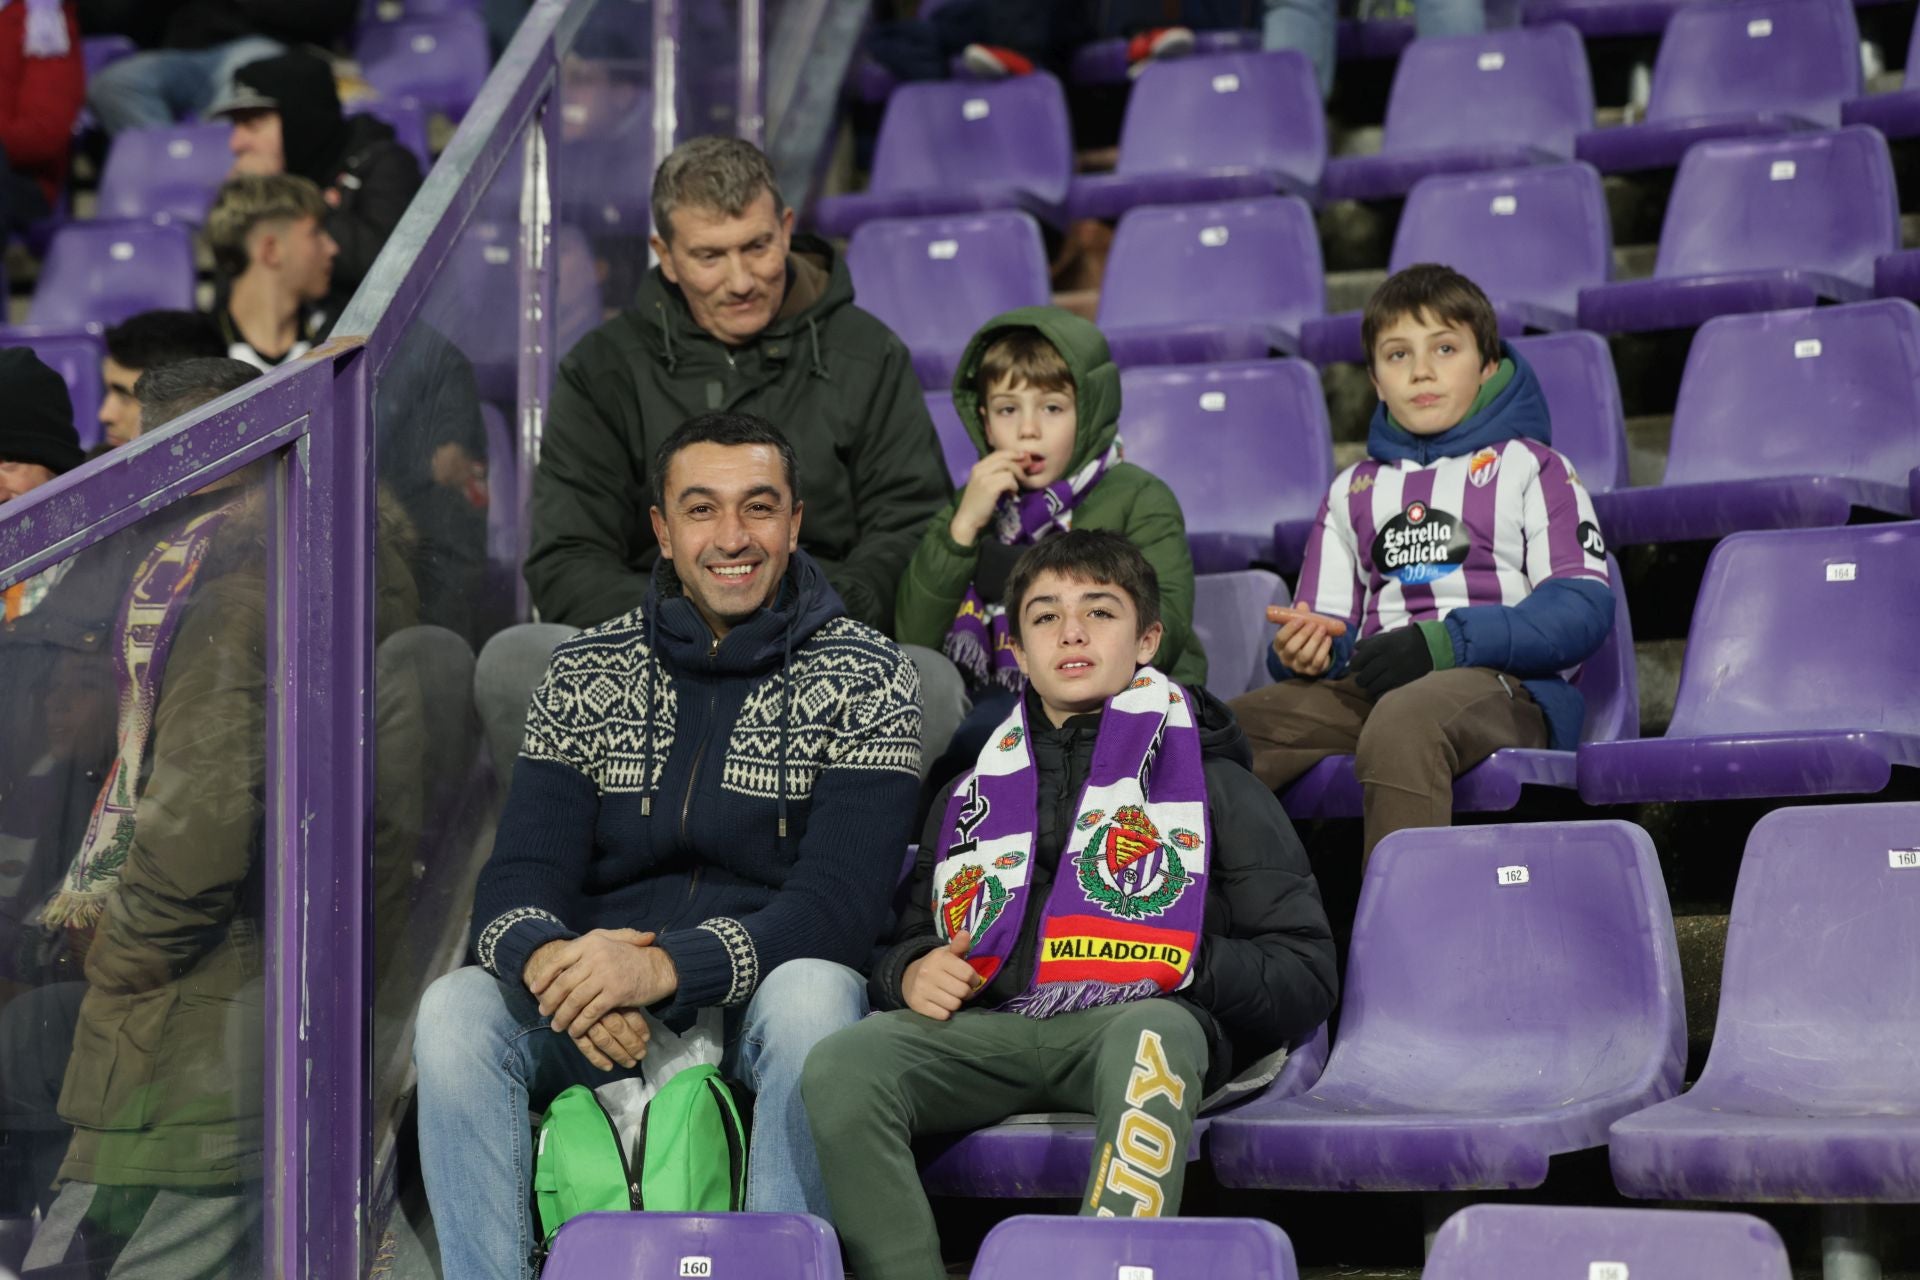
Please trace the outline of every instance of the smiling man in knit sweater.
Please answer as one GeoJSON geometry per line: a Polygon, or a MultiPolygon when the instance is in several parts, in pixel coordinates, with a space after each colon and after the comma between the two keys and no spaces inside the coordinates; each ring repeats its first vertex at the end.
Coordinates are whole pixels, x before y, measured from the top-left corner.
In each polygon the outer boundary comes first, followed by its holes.
{"type": "Polygon", "coordinates": [[[766,421],[717,412],[683,424],[653,459],[653,525],[662,553],[641,606],[561,644],[534,699],[492,856],[476,888],[474,953],[480,964],[439,979],[425,995],[416,1032],[422,1166],[448,1277],[524,1277],[536,1241],[527,1200],[533,1160],[528,1117],[566,1086],[644,1074],[647,1028],[641,1009],[681,1030],[704,1008],[725,1010],[726,1070],[758,1095],[749,1150],[748,1210],[829,1213],[797,1085],[812,1044],[866,1014],[864,965],[882,928],[917,796],[921,720],[916,670],[889,639],[850,618],[816,562],[797,548],[802,512],[791,445],[766,421]]]}

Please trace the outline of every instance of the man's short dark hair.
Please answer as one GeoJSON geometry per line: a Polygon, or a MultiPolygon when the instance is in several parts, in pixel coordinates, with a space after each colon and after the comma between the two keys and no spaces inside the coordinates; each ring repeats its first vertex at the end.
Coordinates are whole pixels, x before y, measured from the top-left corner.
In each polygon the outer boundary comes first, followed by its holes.
{"type": "Polygon", "coordinates": [[[1449,267],[1433,263],[1412,264],[1389,277],[1370,297],[1363,312],[1362,335],[1369,368],[1373,365],[1376,344],[1382,332],[1405,317],[1424,315],[1441,323],[1466,329],[1474,339],[1483,365],[1502,358],[1495,311],[1483,291],[1471,279],[1449,267]]]}
{"type": "Polygon", "coordinates": [[[225,357],[227,346],[211,317],[198,312],[175,310],[153,310],[137,314],[105,330],[104,337],[108,357],[129,370],[143,371],[190,359],[225,357]]]}
{"type": "Polygon", "coordinates": [[[651,211],[656,232],[667,244],[672,242],[671,214],[682,206],[709,210],[730,218],[739,216],[765,192],[772,193],[776,216],[783,214],[786,208],[767,157],[751,143],[737,137],[700,136],[680,144],[662,161],[655,174],[651,190],[651,211]]]}
{"type": "Polygon", "coordinates": [[[134,387],[134,397],[140,403],[143,429],[150,430],[243,386],[260,375],[251,364],[222,356],[184,360],[151,368],[141,374],[134,387]]]}
{"type": "Polygon", "coordinates": [[[1004,593],[1007,621],[1014,640],[1020,640],[1024,599],[1040,576],[1050,571],[1073,582],[1116,586],[1135,603],[1138,636],[1160,621],[1160,590],[1156,571],[1138,547],[1122,534],[1106,530],[1074,530],[1043,540],[1022,553],[1011,570],[1004,593]]]}
{"type": "Polygon", "coordinates": [[[714,412],[700,415],[684,423],[669,436],[654,456],[651,473],[653,504],[663,510],[666,506],[666,479],[672,458],[680,451],[692,445],[707,443],[731,447],[762,445],[774,448],[780,456],[791,503],[801,502],[797,482],[797,461],[791,442],[769,422],[755,415],[727,412],[714,412]]]}

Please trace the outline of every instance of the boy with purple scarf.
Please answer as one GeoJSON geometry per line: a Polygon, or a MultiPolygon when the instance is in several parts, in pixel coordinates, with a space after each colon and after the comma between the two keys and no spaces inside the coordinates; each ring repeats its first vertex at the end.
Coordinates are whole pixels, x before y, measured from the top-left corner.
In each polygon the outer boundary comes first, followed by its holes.
{"type": "Polygon", "coordinates": [[[1188,1137],[1204,1096],[1231,1082],[1248,1086],[1276,1074],[1286,1046],[1327,1018],[1338,986],[1329,928],[1304,851],[1274,796],[1249,773],[1247,744],[1226,708],[1199,686],[1182,687],[1151,665],[1163,638],[1156,573],[1137,547],[1115,532],[1077,530],[1035,544],[1012,566],[1005,592],[1012,650],[1026,687],[927,824],[897,939],[875,964],[868,991],[877,1014],[820,1042],[808,1057],[801,1086],[824,1179],[848,1257],[859,1280],[943,1279],[939,1240],[909,1144],[919,1134],[968,1132],[1021,1112],[1092,1111],[1097,1141],[1082,1214],[1153,1217],[1178,1212],[1188,1137]]]}

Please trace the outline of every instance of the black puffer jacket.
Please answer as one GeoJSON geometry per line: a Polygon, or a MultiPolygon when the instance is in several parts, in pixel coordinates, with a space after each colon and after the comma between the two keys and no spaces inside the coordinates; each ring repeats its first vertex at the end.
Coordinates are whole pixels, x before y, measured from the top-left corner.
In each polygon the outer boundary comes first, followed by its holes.
{"type": "MultiPolygon", "coordinates": [[[[1251,750],[1230,709],[1202,688],[1188,687],[1199,719],[1213,841],[1203,933],[1192,983],[1175,997],[1197,1015],[1210,1045],[1206,1089],[1219,1088],[1243,1066],[1318,1026],[1330,1015],[1337,993],[1336,961],[1329,925],[1303,848],[1279,802],[1249,771],[1251,750]]],[[[977,999],[988,1009],[1021,993],[1031,980],[1041,911],[1033,909],[1050,891],[1091,763],[1101,715],[1081,715],[1053,728],[1030,691],[1028,707],[1039,793],[1034,858],[1019,941],[1000,972],[977,999]]],[[[939,945],[931,909],[934,869],[940,854],[945,805],[939,805],[927,823],[895,941],[874,966],[869,986],[874,1009],[904,1008],[902,982],[907,965],[939,945]]]]}

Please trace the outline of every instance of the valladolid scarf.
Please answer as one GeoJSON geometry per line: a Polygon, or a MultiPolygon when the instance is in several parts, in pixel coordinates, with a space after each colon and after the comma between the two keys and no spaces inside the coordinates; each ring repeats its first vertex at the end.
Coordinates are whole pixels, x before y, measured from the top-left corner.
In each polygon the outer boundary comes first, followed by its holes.
{"type": "Polygon", "coordinates": [[[156,546],[140,563],[114,629],[113,654],[119,705],[116,755],[98,794],[81,847],[64,880],[40,912],[39,921],[50,928],[73,927],[85,929],[97,924],[119,879],[133,843],[138,792],[151,741],[160,688],[170,650],[208,545],[234,508],[230,506],[194,518],[156,546]]]}
{"type": "MultiPolygon", "coordinates": [[[[1027,990],[1001,1007],[1033,1017],[1045,1017],[1170,993],[1188,981],[1199,945],[1203,922],[1209,833],[1201,744],[1187,695],[1150,665],[1106,705],[1073,828],[1045,902],[1034,975],[1027,990]]],[[[968,961],[986,984],[999,971],[1017,942],[1025,913],[1036,905],[1025,901],[1035,846],[1037,787],[1024,699],[989,740],[972,772],[958,783],[947,802],[941,858],[935,870],[933,909],[939,934],[948,940],[963,929],[973,936],[968,961]]]]}
{"type": "MultiPolygon", "coordinates": [[[[1122,459],[1122,446],[1118,440],[1105,452],[1083,465],[1078,471],[1039,490],[1015,492],[1002,498],[990,528],[992,536],[1005,545],[1030,545],[1056,532],[1065,532],[1071,529],[1073,510],[1106,470],[1122,459]]],[[[943,652],[959,668],[971,689],[993,682],[1015,693],[1022,689],[1023,677],[1012,654],[1010,629],[1000,602],[986,603],[975,585],[970,584],[943,645],[943,652]]]]}

